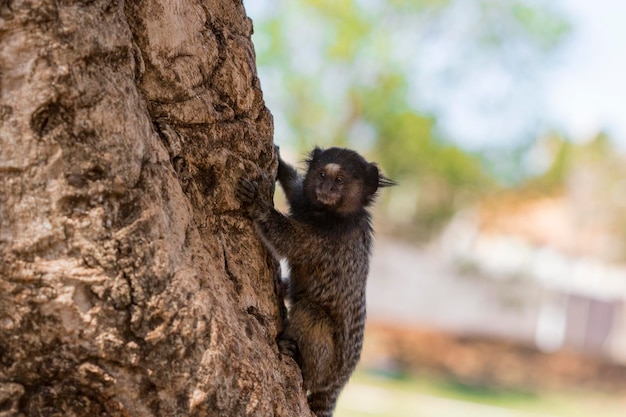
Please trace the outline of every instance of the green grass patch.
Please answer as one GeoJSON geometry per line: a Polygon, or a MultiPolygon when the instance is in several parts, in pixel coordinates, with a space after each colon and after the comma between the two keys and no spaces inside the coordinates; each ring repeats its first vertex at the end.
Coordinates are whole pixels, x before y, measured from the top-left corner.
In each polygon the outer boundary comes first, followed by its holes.
{"type": "Polygon", "coordinates": [[[614,417],[623,417],[626,413],[626,399],[616,395],[575,390],[567,392],[546,392],[518,391],[470,385],[454,381],[411,377],[401,374],[366,372],[361,370],[356,373],[340,398],[335,417],[465,417],[506,415],[512,417],[587,417],[591,416],[614,417]]]}

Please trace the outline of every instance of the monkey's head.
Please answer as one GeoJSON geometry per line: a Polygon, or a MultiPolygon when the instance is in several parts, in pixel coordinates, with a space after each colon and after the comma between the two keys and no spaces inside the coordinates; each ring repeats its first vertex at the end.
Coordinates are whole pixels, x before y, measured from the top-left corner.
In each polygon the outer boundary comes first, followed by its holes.
{"type": "Polygon", "coordinates": [[[304,194],[313,205],[339,214],[346,215],[358,212],[372,203],[378,188],[395,185],[395,183],[382,175],[375,163],[368,162],[356,152],[348,149],[335,147],[324,150],[316,147],[310,154],[307,160],[308,168],[304,181],[304,194]]]}

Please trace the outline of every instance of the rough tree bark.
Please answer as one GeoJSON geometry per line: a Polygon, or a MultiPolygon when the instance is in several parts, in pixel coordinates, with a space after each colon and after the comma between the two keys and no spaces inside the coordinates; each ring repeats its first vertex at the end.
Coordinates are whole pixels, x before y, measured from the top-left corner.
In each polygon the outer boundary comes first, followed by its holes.
{"type": "Polygon", "coordinates": [[[276,164],[272,143],[272,118],[262,99],[251,40],[252,26],[240,1],[226,0],[4,0],[0,4],[0,416],[310,416],[295,363],[279,355],[274,340],[282,325],[275,287],[276,264],[255,235],[234,194],[237,179],[243,175],[261,180],[263,193],[270,197],[276,164]]]}

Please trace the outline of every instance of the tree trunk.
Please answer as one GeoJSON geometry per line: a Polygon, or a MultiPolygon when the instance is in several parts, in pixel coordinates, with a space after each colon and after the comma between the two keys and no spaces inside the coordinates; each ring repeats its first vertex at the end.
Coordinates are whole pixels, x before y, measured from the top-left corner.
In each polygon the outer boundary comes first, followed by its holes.
{"type": "Polygon", "coordinates": [[[0,6],[0,416],[282,416],[309,415],[296,364],[278,353],[274,338],[281,329],[281,308],[275,287],[277,264],[260,242],[233,193],[239,176],[257,179],[266,198],[271,198],[276,161],[272,143],[272,117],[263,103],[251,40],[252,26],[240,1],[226,0],[81,0],[4,0],[0,6]]]}

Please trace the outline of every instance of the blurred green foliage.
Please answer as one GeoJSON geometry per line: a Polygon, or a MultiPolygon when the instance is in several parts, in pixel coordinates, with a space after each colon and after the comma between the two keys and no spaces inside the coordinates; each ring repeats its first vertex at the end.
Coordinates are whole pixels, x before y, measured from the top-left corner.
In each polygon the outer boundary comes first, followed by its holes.
{"type": "MultiPolygon", "coordinates": [[[[272,2],[272,10],[255,22],[255,42],[265,95],[270,91],[276,107],[269,109],[289,127],[276,142],[288,141],[302,154],[315,145],[352,147],[379,162],[388,176],[399,182],[400,186],[387,192],[383,202],[395,224],[419,239],[429,238],[460,208],[502,183],[502,173],[490,168],[492,161],[502,159],[502,154],[483,155],[465,150],[443,137],[437,130],[438,114],[426,114],[420,107],[420,94],[413,89],[415,68],[420,65],[424,45],[445,40],[446,33],[458,31],[463,42],[454,49],[459,53],[445,63],[441,76],[453,82],[492,63],[521,79],[531,76],[532,70],[561,43],[569,29],[567,21],[537,1],[525,0],[285,0],[272,2]],[[464,22],[461,28],[454,25],[460,21],[464,22]]],[[[552,176],[558,176],[559,167],[555,167],[552,176]]]]}

